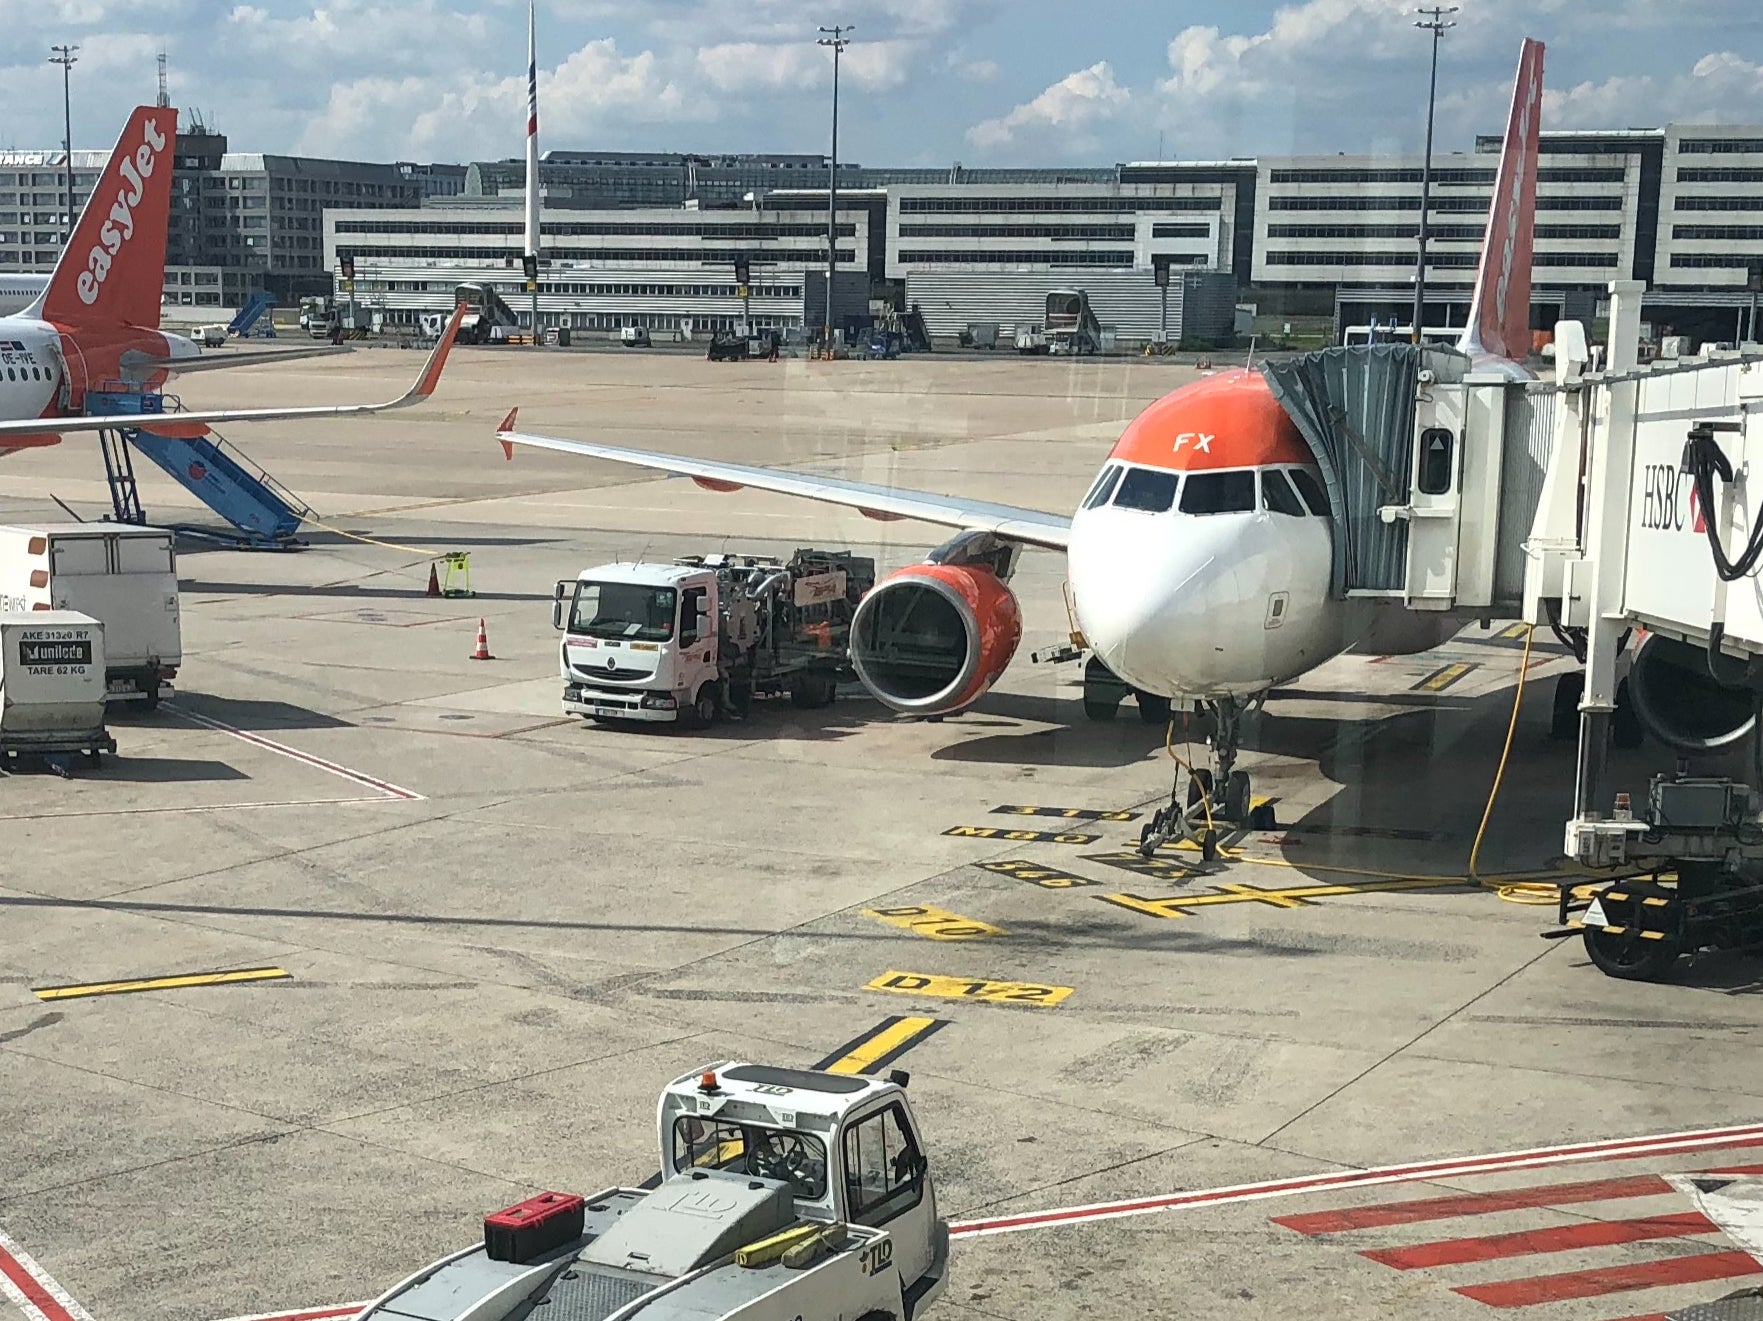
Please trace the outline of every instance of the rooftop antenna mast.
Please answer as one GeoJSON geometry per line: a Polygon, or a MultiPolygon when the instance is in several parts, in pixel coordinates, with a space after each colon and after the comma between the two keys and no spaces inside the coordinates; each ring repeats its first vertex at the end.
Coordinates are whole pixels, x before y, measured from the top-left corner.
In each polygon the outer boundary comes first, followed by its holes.
{"type": "Polygon", "coordinates": [[[167,52],[162,48],[157,55],[157,80],[158,84],[156,105],[161,108],[169,108],[171,103],[169,99],[167,77],[167,52]]]}

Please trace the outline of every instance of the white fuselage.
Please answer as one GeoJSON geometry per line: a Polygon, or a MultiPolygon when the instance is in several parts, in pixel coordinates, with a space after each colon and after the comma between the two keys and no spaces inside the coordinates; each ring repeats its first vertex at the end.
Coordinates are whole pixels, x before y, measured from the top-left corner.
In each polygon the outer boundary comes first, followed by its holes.
{"type": "Polygon", "coordinates": [[[1129,685],[1153,694],[1185,698],[1245,697],[1296,677],[1353,646],[1364,626],[1363,613],[1329,596],[1331,533],[1327,516],[1276,512],[1264,505],[1257,471],[1255,508],[1213,513],[1185,513],[1178,502],[1157,513],[1105,503],[1076,511],[1067,556],[1078,625],[1098,658],[1129,685]]]}
{"type": "Polygon", "coordinates": [[[0,317],[8,317],[24,311],[41,295],[47,286],[49,278],[48,274],[12,274],[0,276],[0,317]]]}
{"type": "Polygon", "coordinates": [[[34,318],[12,316],[0,318],[0,419],[23,420],[44,416],[58,400],[63,386],[66,370],[60,347],[60,337],[52,325],[34,318]]]}

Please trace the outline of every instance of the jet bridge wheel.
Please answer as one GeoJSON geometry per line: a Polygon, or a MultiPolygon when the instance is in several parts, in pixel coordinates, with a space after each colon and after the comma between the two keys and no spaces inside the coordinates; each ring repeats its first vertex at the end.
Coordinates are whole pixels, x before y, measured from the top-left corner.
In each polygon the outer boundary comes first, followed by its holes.
{"type": "Polygon", "coordinates": [[[1643,939],[1634,929],[1612,932],[1599,928],[1587,927],[1583,932],[1584,947],[1591,962],[1606,975],[1617,979],[1639,981],[1660,981],[1669,973],[1683,951],[1680,943],[1670,938],[1658,940],[1643,939]]]}

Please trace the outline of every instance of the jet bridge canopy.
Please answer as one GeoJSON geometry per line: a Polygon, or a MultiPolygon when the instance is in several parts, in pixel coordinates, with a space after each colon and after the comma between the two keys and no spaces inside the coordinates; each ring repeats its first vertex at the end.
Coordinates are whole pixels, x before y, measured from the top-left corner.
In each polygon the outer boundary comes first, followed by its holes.
{"type": "Polygon", "coordinates": [[[1409,501],[1417,399],[1424,370],[1438,383],[1460,383],[1470,366],[1470,358],[1453,350],[1407,344],[1385,344],[1328,349],[1260,366],[1273,393],[1306,440],[1322,472],[1330,502],[1334,530],[1330,594],[1339,599],[1352,593],[1401,594],[1407,579],[1409,522],[1382,520],[1380,507],[1404,505],[1409,501]]]}

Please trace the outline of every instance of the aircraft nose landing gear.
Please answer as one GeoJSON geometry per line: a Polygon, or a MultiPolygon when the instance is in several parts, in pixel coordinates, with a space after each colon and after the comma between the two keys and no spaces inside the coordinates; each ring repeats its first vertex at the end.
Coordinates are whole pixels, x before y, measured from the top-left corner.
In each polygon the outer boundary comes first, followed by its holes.
{"type": "Polygon", "coordinates": [[[1187,839],[1199,845],[1203,861],[1217,860],[1221,827],[1271,828],[1273,824],[1271,807],[1254,807],[1249,774],[1234,768],[1240,742],[1242,707],[1235,697],[1224,697],[1205,703],[1215,728],[1209,743],[1213,768],[1179,767],[1168,804],[1156,812],[1141,832],[1138,852],[1147,859],[1172,839],[1187,839]]]}

